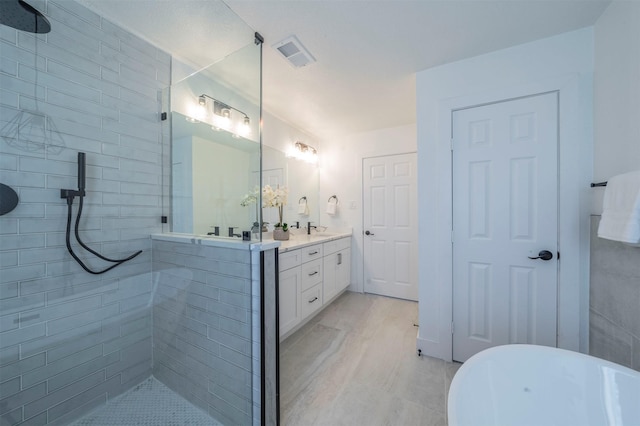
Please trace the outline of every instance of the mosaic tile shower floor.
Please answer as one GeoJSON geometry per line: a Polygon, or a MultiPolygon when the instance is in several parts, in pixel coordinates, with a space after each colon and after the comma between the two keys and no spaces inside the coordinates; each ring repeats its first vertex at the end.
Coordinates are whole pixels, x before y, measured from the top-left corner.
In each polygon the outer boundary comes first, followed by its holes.
{"type": "Polygon", "coordinates": [[[221,426],[223,425],[175,393],[153,377],[146,380],[134,388],[105,405],[94,411],[72,424],[74,426],[179,426],[189,425],[194,426],[221,426]]]}

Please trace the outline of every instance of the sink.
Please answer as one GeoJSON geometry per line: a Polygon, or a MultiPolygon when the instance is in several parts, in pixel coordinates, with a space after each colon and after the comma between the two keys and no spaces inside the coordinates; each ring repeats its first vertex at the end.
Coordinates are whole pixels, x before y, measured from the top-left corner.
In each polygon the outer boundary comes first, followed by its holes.
{"type": "Polygon", "coordinates": [[[322,232],[319,232],[315,233],[311,233],[311,236],[322,237],[330,237],[338,235],[337,233],[322,232]]]}

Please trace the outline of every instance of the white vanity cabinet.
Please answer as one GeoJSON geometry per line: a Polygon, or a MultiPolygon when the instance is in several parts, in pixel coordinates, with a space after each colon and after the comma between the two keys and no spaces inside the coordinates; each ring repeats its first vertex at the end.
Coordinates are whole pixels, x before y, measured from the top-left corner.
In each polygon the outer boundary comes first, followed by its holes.
{"type": "Polygon", "coordinates": [[[324,242],[320,241],[294,249],[290,248],[279,254],[279,330],[281,339],[301,327],[304,323],[348,286],[350,282],[350,236],[324,242]]]}
{"type": "Polygon", "coordinates": [[[343,238],[323,243],[323,250],[324,254],[323,265],[324,284],[323,287],[323,297],[325,301],[329,301],[347,287],[350,283],[350,238],[343,238]]]}

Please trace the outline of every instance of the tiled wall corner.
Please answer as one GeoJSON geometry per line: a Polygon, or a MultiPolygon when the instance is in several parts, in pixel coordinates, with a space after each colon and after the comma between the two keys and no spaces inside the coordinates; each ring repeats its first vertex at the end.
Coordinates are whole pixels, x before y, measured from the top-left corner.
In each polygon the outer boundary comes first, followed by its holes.
{"type": "Polygon", "coordinates": [[[251,253],[247,247],[234,249],[153,240],[153,260],[155,294],[153,306],[153,336],[154,376],[176,392],[224,424],[247,425],[252,423],[252,310],[251,253]]]}
{"type": "Polygon", "coordinates": [[[251,282],[252,322],[252,390],[253,412],[253,426],[261,426],[261,324],[261,302],[260,298],[261,292],[261,257],[259,251],[251,251],[251,260],[252,278],[251,282]]]}
{"type": "Polygon", "coordinates": [[[597,232],[600,216],[591,216],[591,270],[590,293],[590,354],[640,371],[640,301],[640,248],[609,240],[598,238],[597,232]]]}
{"type": "MultiPolygon", "coordinates": [[[[0,24],[0,182],[17,190],[21,202],[16,209],[0,218],[0,424],[65,424],[151,375],[151,234],[161,232],[162,158],[162,133],[158,115],[158,91],[169,85],[171,56],[113,24],[78,3],[71,1],[42,0],[36,3],[51,22],[52,31],[45,35],[33,35],[0,24]],[[67,205],[60,197],[60,188],[77,188],[77,151],[86,152],[87,172],[87,192],[79,235],[95,250],[111,257],[123,257],[142,249],[143,254],[103,275],[87,274],[68,254],[65,245],[67,205]]],[[[82,259],[96,269],[108,265],[74,245],[82,259]]]]}

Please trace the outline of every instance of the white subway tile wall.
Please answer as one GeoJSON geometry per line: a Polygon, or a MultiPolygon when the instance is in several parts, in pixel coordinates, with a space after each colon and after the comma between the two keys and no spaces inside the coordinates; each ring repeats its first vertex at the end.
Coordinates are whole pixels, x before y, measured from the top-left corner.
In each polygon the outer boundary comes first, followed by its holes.
{"type": "Polygon", "coordinates": [[[155,296],[153,311],[153,340],[154,376],[184,398],[207,412],[222,424],[252,425],[252,339],[251,272],[252,252],[247,249],[233,249],[153,240],[153,260],[155,296]]]}
{"type": "MultiPolygon", "coordinates": [[[[149,377],[152,372],[152,267],[150,234],[161,232],[163,161],[163,146],[159,92],[170,84],[171,56],[73,1],[40,0],[34,3],[51,21],[52,31],[45,35],[28,34],[0,24],[0,181],[16,190],[21,200],[17,208],[0,219],[0,424],[66,424],[149,377]],[[95,250],[109,257],[124,257],[140,249],[143,254],[103,275],[88,275],[68,254],[65,245],[67,202],[60,198],[60,188],[77,188],[77,151],[86,152],[86,197],[79,235],[95,250]]],[[[83,260],[98,269],[109,265],[73,244],[83,260]]],[[[241,341],[231,341],[237,350],[241,341]]]]}

